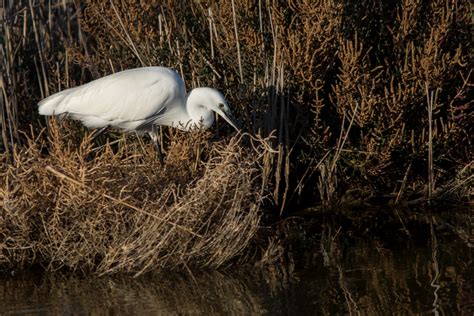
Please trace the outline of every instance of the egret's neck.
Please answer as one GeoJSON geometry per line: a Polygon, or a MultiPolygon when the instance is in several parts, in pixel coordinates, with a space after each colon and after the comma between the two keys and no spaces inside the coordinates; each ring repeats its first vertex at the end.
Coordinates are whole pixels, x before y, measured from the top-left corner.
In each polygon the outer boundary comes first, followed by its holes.
{"type": "Polygon", "coordinates": [[[208,109],[204,105],[205,101],[204,96],[200,93],[199,89],[193,89],[189,94],[187,99],[186,104],[187,111],[191,119],[191,123],[199,128],[204,129],[211,127],[214,121],[214,113],[208,109]]]}

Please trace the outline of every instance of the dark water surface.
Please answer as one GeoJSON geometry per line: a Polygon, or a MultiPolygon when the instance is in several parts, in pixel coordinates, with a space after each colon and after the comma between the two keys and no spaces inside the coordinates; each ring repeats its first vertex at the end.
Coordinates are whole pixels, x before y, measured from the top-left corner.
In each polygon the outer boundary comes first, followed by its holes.
{"type": "Polygon", "coordinates": [[[368,242],[352,238],[340,238],[335,234],[322,234],[311,254],[297,265],[289,258],[272,268],[222,272],[185,274],[132,278],[128,276],[96,277],[83,277],[57,273],[31,272],[14,275],[0,275],[0,315],[167,315],[171,314],[232,315],[266,314],[271,315],[329,315],[340,314],[363,315],[409,315],[413,314],[474,315],[474,275],[472,247],[451,235],[433,234],[424,241],[416,242],[407,238],[406,242],[397,242],[389,245],[376,240],[368,242]]]}

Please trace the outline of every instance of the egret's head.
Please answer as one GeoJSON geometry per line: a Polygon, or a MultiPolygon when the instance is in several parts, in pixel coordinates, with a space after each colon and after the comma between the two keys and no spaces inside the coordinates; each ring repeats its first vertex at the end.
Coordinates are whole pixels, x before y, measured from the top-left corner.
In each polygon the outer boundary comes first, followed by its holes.
{"type": "Polygon", "coordinates": [[[196,88],[191,92],[199,94],[201,101],[200,103],[209,110],[213,111],[223,118],[232,126],[238,131],[240,130],[239,126],[232,114],[228,105],[223,95],[218,91],[214,89],[210,88],[196,88]]]}

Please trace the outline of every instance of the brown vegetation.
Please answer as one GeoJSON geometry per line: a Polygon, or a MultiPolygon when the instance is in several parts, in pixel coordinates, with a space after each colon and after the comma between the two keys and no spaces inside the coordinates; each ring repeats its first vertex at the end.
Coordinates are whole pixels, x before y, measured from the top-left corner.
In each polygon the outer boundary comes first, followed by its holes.
{"type": "Polygon", "coordinates": [[[194,152],[195,146],[208,146],[206,134],[176,135],[168,153],[166,166],[161,166],[151,146],[144,146],[138,139],[130,144],[124,136],[115,147],[108,143],[94,149],[88,134],[78,146],[71,142],[70,134],[59,130],[53,121],[48,140],[28,138],[28,145],[13,149],[14,164],[2,161],[2,211],[0,230],[3,242],[1,264],[18,268],[36,262],[49,264],[48,269],[64,267],[107,273],[125,271],[139,274],[152,269],[168,268],[183,269],[189,266],[218,267],[237,257],[245,255],[241,252],[253,241],[259,227],[261,207],[265,197],[261,174],[265,141],[254,141],[252,152],[241,145],[243,135],[228,142],[213,143],[205,162],[194,152]],[[48,146],[48,155],[41,154],[48,146]],[[193,161],[200,163],[197,169],[193,161]]]}
{"type": "Polygon", "coordinates": [[[472,101],[467,97],[471,84],[471,11],[468,1],[322,1],[278,2],[258,1],[188,2],[87,1],[14,1],[0,9],[3,39],[0,45],[2,92],[0,153],[0,191],[2,211],[0,215],[0,263],[7,265],[49,264],[51,268],[63,267],[92,269],[100,273],[119,271],[141,272],[162,267],[184,268],[189,265],[217,267],[248,254],[259,225],[264,197],[272,204],[264,212],[273,216],[288,214],[298,206],[319,203],[328,208],[353,199],[367,201],[378,196],[395,204],[439,198],[470,199],[473,178],[472,147],[472,101]],[[223,91],[240,120],[252,136],[221,137],[213,143],[209,133],[191,135],[163,129],[162,136],[168,159],[162,167],[155,158],[151,146],[138,137],[113,135],[92,142],[83,129],[71,122],[47,124],[37,113],[36,104],[43,97],[115,71],[147,65],[161,65],[175,68],[184,78],[188,87],[212,86],[223,91]]]}

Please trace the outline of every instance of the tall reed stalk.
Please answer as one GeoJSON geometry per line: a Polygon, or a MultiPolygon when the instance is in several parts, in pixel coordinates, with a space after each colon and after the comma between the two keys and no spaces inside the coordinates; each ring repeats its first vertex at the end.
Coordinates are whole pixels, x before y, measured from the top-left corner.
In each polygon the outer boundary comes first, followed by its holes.
{"type": "Polygon", "coordinates": [[[426,86],[427,109],[428,117],[429,130],[428,143],[428,200],[431,201],[433,193],[434,187],[434,179],[433,156],[433,138],[432,125],[433,121],[432,117],[433,113],[433,106],[435,101],[434,92],[432,90],[430,94],[429,88],[427,83],[426,86]]]}

